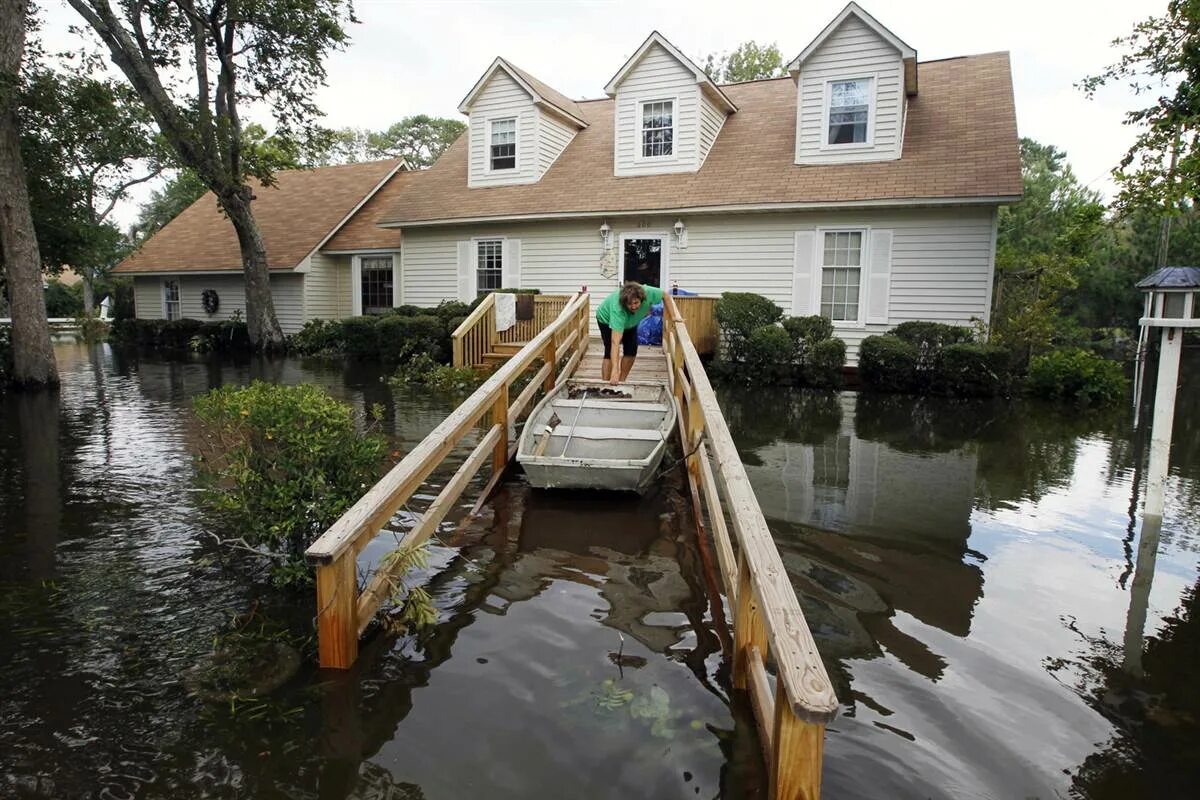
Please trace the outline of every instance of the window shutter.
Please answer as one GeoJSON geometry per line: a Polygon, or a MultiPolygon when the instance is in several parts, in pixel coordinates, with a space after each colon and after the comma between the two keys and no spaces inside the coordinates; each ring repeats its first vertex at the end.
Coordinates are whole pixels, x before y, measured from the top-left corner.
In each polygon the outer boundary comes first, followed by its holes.
{"type": "Polygon", "coordinates": [[[457,268],[458,272],[458,300],[468,303],[473,302],[475,293],[474,289],[475,279],[473,264],[472,241],[459,241],[458,248],[457,268]]]}
{"type": "Polygon", "coordinates": [[[814,231],[797,231],[795,234],[793,284],[791,316],[802,316],[816,313],[820,310],[812,308],[814,272],[814,244],[816,235],[814,231]]]}
{"type": "Polygon", "coordinates": [[[521,241],[517,239],[505,239],[505,250],[502,265],[502,288],[521,289],[521,241]]]}
{"type": "Polygon", "coordinates": [[[868,264],[866,323],[871,324],[889,324],[889,314],[891,263],[893,230],[873,230],[870,235],[870,256],[868,264]]]}

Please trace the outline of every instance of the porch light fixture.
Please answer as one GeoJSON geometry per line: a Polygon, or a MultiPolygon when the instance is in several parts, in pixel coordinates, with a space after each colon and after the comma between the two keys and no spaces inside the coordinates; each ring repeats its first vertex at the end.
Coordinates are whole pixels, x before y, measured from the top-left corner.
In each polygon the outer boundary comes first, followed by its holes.
{"type": "Polygon", "coordinates": [[[678,247],[684,250],[687,246],[687,230],[684,222],[679,218],[674,224],[673,229],[678,247]]]}
{"type": "Polygon", "coordinates": [[[610,250],[612,246],[612,228],[605,220],[600,227],[599,231],[602,242],[603,249],[606,251],[610,250]]]}

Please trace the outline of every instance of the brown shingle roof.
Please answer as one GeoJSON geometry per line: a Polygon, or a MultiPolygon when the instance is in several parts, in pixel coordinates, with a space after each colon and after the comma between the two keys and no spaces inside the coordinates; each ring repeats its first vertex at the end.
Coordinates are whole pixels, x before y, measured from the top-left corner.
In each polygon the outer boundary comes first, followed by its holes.
{"type": "MultiPolygon", "coordinates": [[[[263,236],[271,270],[290,270],[305,258],[401,161],[391,159],[358,164],[278,172],[275,186],[264,187],[256,183],[252,208],[263,236]]],[[[219,210],[212,192],[206,194],[148,240],[115,269],[120,273],[241,270],[241,257],[233,227],[219,210]]],[[[378,229],[380,242],[396,239],[393,232],[378,229]]]]}
{"type": "Polygon", "coordinates": [[[586,120],[576,101],[570,99],[506,59],[502,59],[507,67],[511,68],[521,79],[525,81],[547,102],[570,115],[582,120],[586,120]]]}
{"type": "Polygon", "coordinates": [[[377,226],[381,217],[388,212],[400,196],[406,191],[417,172],[402,171],[397,173],[327,242],[320,248],[324,252],[339,252],[376,249],[399,249],[401,241],[401,230],[394,228],[381,228],[377,226]]]}
{"type": "Polygon", "coordinates": [[[922,63],[920,95],[910,100],[902,159],[861,164],[795,165],[796,87],[788,78],[722,86],[740,110],[728,118],[702,168],[695,173],[634,177],[613,176],[613,99],[586,101],[577,104],[590,127],[581,131],[538,183],[473,189],[467,186],[467,135],[461,136],[431,168],[415,175],[380,222],[406,224],[444,220],[548,214],[640,211],[773,204],[1000,197],[1017,197],[1022,191],[1017,130],[1008,53],[994,53],[922,63]]]}

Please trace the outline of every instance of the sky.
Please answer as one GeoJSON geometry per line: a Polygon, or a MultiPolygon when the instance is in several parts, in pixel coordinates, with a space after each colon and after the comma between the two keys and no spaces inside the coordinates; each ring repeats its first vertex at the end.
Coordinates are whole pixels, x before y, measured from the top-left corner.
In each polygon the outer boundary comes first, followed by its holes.
{"type": "MultiPolygon", "coordinates": [[[[845,6],[844,0],[809,0],[789,3],[628,0],[585,0],[558,2],[356,0],[357,25],[350,25],[351,44],[327,60],[328,86],[316,95],[327,126],[383,129],[406,116],[421,113],[463,119],[456,107],[496,56],[502,56],[571,98],[602,98],[604,86],[653,29],[698,62],[709,52],[729,51],[745,40],[776,44],[789,61],[845,6]]],[[[1062,148],[1080,181],[1110,197],[1115,193],[1109,174],[1134,139],[1134,130],[1122,124],[1127,111],[1149,104],[1122,85],[1104,88],[1090,101],[1074,85],[1117,59],[1111,40],[1128,34],[1138,20],[1165,12],[1166,0],[1115,2],[1111,0],[1010,0],[1000,3],[971,0],[862,0],[859,5],[917,51],[919,61],[1004,50],[1011,54],[1019,134],[1062,148]]],[[[68,30],[77,17],[61,0],[43,0],[47,49],[74,41],[68,30]]],[[[130,202],[115,215],[125,226],[136,218],[136,202],[130,202]]],[[[148,186],[134,200],[145,199],[148,186]]]]}

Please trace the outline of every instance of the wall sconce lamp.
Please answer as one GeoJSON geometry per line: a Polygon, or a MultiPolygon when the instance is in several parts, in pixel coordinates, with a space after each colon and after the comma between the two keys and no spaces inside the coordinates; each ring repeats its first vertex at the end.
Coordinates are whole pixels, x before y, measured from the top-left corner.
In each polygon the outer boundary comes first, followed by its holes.
{"type": "Polygon", "coordinates": [[[606,251],[610,250],[612,246],[612,228],[605,220],[599,229],[603,249],[606,251]]]}
{"type": "Polygon", "coordinates": [[[680,219],[674,223],[673,230],[679,248],[684,249],[687,247],[687,229],[683,221],[680,219]]]}

